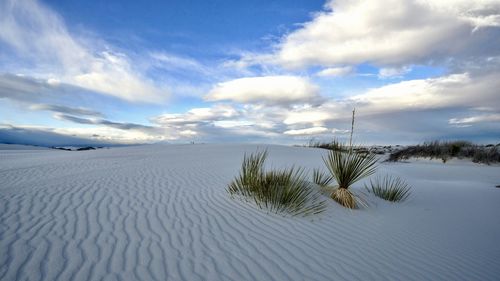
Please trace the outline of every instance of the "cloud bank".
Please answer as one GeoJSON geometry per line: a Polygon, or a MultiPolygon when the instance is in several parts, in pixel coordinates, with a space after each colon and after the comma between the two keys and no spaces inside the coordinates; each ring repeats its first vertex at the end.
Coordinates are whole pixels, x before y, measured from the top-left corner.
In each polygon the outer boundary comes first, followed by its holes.
{"type": "Polygon", "coordinates": [[[500,39],[498,27],[500,23],[500,2],[493,0],[470,1],[462,0],[439,1],[405,0],[374,1],[366,0],[358,1],[338,0],[328,2],[325,7],[326,10],[317,14],[312,21],[305,23],[303,27],[287,35],[279,45],[276,60],[285,67],[298,68],[314,65],[326,66],[344,64],[356,64],[368,62],[380,65],[403,65],[415,63],[427,63],[433,61],[443,61],[449,58],[467,58],[479,56],[499,56],[500,39]]]}

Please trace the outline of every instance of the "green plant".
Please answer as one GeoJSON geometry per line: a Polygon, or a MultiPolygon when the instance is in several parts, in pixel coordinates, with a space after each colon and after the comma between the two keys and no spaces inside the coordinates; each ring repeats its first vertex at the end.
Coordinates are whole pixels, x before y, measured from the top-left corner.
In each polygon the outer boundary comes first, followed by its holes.
{"type": "Polygon", "coordinates": [[[326,206],[325,201],[321,199],[321,195],[304,179],[304,170],[292,168],[272,171],[264,171],[264,166],[268,151],[252,153],[248,157],[245,153],[240,173],[228,186],[227,189],[231,196],[238,196],[247,200],[253,201],[259,208],[268,210],[274,213],[288,213],[294,216],[298,215],[305,216],[322,212],[326,206]]]}
{"type": "Polygon", "coordinates": [[[378,197],[388,201],[395,202],[400,202],[405,200],[409,197],[411,188],[405,181],[398,177],[396,177],[387,175],[383,177],[377,177],[373,180],[370,180],[369,186],[365,185],[366,190],[371,193],[378,197]]]}
{"type": "Polygon", "coordinates": [[[376,171],[376,166],[377,162],[376,155],[371,153],[363,154],[357,152],[351,148],[352,149],[341,151],[343,150],[330,151],[327,157],[322,159],[324,162],[332,178],[337,182],[337,186],[331,193],[331,198],[347,208],[356,208],[358,204],[357,203],[356,197],[349,189],[350,186],[361,179],[371,175],[376,171]]]}
{"type": "Polygon", "coordinates": [[[314,169],[313,172],[313,182],[318,185],[322,187],[326,187],[327,186],[333,181],[333,177],[332,176],[322,172],[318,169],[314,169]]]}

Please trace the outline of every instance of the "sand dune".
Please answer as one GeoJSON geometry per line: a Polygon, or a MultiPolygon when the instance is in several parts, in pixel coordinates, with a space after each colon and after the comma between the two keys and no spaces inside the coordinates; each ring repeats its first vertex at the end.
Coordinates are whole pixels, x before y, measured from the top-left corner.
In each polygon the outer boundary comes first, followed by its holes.
{"type": "MultiPolygon", "coordinates": [[[[500,168],[459,161],[444,164],[432,161],[415,161],[411,163],[381,164],[379,174],[388,172],[404,177],[413,187],[413,195],[404,203],[394,204],[369,196],[370,208],[350,211],[330,201],[327,212],[314,217],[294,218],[273,215],[242,202],[230,199],[225,190],[226,185],[238,172],[244,152],[255,152],[255,145],[151,145],[79,152],[40,150],[30,152],[19,150],[0,150],[0,280],[497,280],[500,275],[500,218],[500,189],[494,187],[500,183],[500,168]]],[[[308,168],[322,167],[321,155],[327,152],[319,149],[274,146],[266,146],[269,151],[269,166],[280,167],[296,164],[308,168]]],[[[362,190],[360,182],[354,189],[362,190]]]]}

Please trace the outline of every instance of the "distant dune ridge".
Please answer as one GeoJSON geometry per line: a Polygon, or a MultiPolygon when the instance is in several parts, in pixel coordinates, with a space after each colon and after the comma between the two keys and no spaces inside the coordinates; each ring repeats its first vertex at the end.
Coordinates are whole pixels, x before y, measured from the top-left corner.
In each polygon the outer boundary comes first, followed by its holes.
{"type": "MultiPolygon", "coordinates": [[[[410,159],[410,163],[380,163],[377,175],[389,173],[403,177],[412,187],[412,196],[404,202],[393,204],[366,193],[369,207],[356,210],[345,209],[332,200],[327,200],[326,211],[318,215],[304,218],[279,216],[230,198],[225,189],[227,185],[238,173],[244,154],[265,149],[269,150],[268,167],[279,168],[295,165],[306,168],[311,175],[314,168],[323,168],[322,157],[328,150],[298,147],[214,144],[210,145],[147,145],[83,151],[75,153],[53,149],[31,150],[22,147],[0,148],[0,280],[497,280],[500,275],[500,223],[498,215],[500,210],[500,168],[497,164],[489,166],[452,158],[445,165],[439,160],[410,159]]],[[[362,193],[367,179],[354,184],[353,189],[362,193]]]]}

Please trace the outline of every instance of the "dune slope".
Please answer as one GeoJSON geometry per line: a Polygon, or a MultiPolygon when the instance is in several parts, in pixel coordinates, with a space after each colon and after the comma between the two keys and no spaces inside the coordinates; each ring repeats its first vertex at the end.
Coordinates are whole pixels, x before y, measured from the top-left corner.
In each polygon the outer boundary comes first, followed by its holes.
{"type": "MultiPolygon", "coordinates": [[[[224,188],[238,172],[244,152],[253,152],[258,147],[253,145],[151,145],[76,152],[49,150],[0,150],[0,280],[497,280],[500,275],[500,189],[495,187],[500,181],[500,168],[458,161],[445,164],[431,161],[415,161],[411,163],[381,164],[378,174],[390,173],[404,177],[414,188],[409,201],[398,204],[389,203],[369,195],[370,206],[366,209],[349,211],[330,201],[327,212],[310,218],[292,218],[273,215],[242,202],[230,199],[224,188]]],[[[327,151],[317,149],[275,146],[266,146],[269,151],[269,166],[276,167],[299,165],[310,169],[322,166],[321,156],[327,151]]],[[[360,182],[354,190],[364,191],[360,182]]]]}

